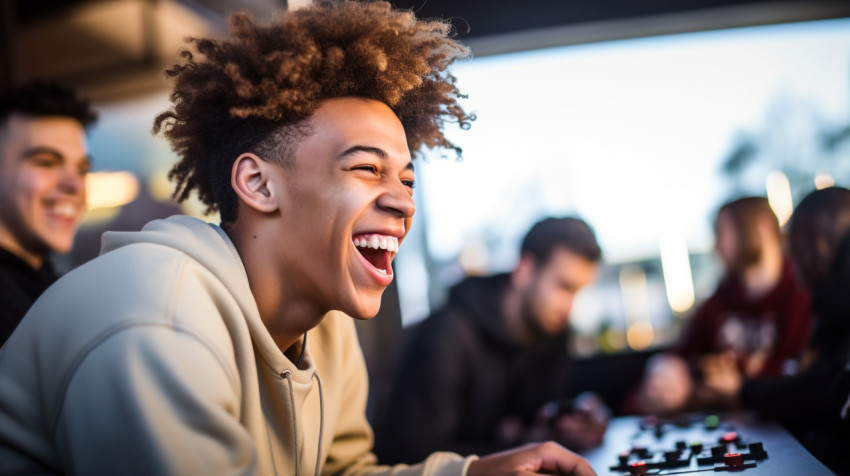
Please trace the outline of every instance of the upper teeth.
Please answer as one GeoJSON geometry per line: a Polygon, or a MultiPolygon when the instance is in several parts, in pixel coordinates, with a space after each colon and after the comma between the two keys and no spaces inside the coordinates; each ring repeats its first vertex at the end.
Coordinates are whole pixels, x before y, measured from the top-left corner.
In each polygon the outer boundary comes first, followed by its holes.
{"type": "Polygon", "coordinates": [[[76,214],[76,208],[74,205],[67,203],[57,204],[51,208],[55,214],[69,218],[73,218],[76,214]]]}
{"type": "Polygon", "coordinates": [[[397,252],[399,248],[398,240],[396,237],[374,234],[369,235],[362,235],[354,239],[354,245],[361,247],[367,247],[375,249],[384,249],[393,252],[397,252]]]}

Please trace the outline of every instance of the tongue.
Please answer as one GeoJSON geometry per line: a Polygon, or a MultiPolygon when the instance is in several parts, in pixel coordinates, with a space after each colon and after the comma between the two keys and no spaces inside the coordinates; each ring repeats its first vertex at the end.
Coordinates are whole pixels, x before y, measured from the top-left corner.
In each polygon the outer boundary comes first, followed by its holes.
{"type": "Polygon", "coordinates": [[[358,248],[358,251],[376,268],[386,270],[388,273],[390,264],[389,259],[389,253],[385,250],[369,248],[358,248]]]}

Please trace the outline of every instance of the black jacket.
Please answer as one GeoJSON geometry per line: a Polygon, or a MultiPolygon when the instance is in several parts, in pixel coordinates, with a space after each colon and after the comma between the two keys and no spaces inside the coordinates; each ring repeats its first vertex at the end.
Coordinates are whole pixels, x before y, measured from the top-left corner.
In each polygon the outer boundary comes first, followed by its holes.
{"type": "Polygon", "coordinates": [[[14,254],[0,247],[0,347],[7,340],[36,299],[57,279],[57,275],[47,259],[41,268],[35,270],[14,254]]]}
{"type": "Polygon", "coordinates": [[[818,357],[811,365],[793,377],[756,379],[745,382],[741,391],[741,402],[747,408],[755,410],[764,418],[777,419],[784,423],[789,429],[811,453],[839,474],[850,474],[850,399],[850,370],[848,366],[850,362],[850,234],[839,249],[828,277],[818,284],[814,291],[812,305],[815,321],[810,347],[818,352],[818,357]]]}
{"type": "Polygon", "coordinates": [[[497,435],[500,423],[506,416],[517,416],[527,425],[546,402],[570,397],[570,378],[571,360],[568,355],[566,333],[525,346],[519,345],[509,333],[501,307],[502,298],[509,283],[509,274],[495,276],[467,278],[451,290],[447,304],[411,329],[393,388],[376,427],[376,451],[382,463],[419,461],[434,451],[445,450],[482,455],[506,448],[511,443],[501,442],[497,435]]]}

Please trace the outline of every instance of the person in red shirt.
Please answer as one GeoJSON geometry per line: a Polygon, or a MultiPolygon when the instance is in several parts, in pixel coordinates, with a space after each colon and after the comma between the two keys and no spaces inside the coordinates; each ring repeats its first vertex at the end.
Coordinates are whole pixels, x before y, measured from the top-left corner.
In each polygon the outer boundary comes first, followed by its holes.
{"type": "Polygon", "coordinates": [[[716,251],[724,266],[725,272],[714,293],[698,308],[672,352],[658,354],[648,361],[645,378],[637,394],[636,409],[639,413],[669,414],[687,410],[723,407],[712,391],[702,385],[698,370],[700,361],[709,356],[726,353],[734,357],[741,372],[748,377],[778,376],[798,358],[806,345],[812,321],[809,294],[797,284],[784,250],[782,233],[777,218],[764,197],[745,197],[724,204],[717,213],[715,224],[716,251]]]}
{"type": "Polygon", "coordinates": [[[810,192],[797,206],[788,226],[789,253],[797,280],[811,293],[812,331],[798,369],[793,375],[757,377],[742,374],[731,355],[723,354],[704,360],[701,367],[705,383],[718,397],[727,399],[730,406],[754,412],[758,418],[776,420],[786,427],[812,454],[837,474],[850,475],[850,394],[850,295],[847,291],[850,280],[850,190],[842,187],[831,187],[810,192]]]}

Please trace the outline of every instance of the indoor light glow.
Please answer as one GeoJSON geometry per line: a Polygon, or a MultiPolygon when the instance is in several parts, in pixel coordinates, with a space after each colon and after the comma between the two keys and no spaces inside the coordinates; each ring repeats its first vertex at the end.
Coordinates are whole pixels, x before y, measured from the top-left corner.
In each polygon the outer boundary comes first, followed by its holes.
{"type": "Polygon", "coordinates": [[[780,226],[784,226],[790,218],[793,212],[793,204],[789,180],[785,174],[779,171],[771,171],[766,178],[766,188],[768,200],[771,207],[778,218],[780,226]]]}
{"type": "Polygon", "coordinates": [[[87,198],[87,204],[89,211],[104,208],[109,208],[121,206],[131,202],[135,199],[139,191],[139,184],[138,180],[132,173],[124,171],[117,171],[115,172],[94,172],[90,173],[86,176],[87,198]]]}
{"type": "Polygon", "coordinates": [[[678,233],[667,232],[661,239],[659,243],[663,275],[669,306],[676,313],[682,314],[692,308],[695,300],[694,288],[687,246],[684,238],[678,233]]]}
{"type": "Polygon", "coordinates": [[[815,187],[819,190],[830,187],[835,185],[835,178],[828,174],[817,174],[814,179],[815,187]]]}

